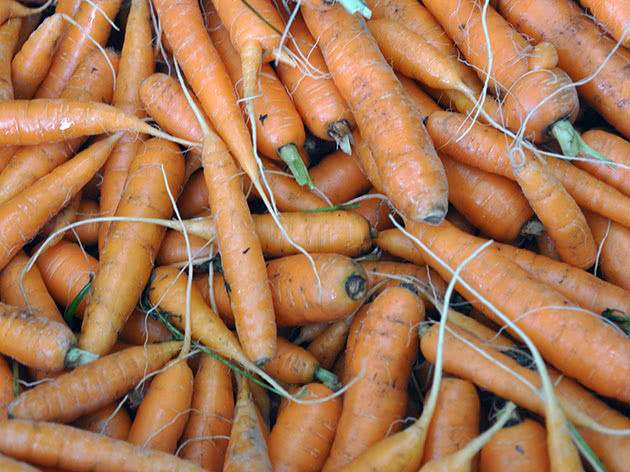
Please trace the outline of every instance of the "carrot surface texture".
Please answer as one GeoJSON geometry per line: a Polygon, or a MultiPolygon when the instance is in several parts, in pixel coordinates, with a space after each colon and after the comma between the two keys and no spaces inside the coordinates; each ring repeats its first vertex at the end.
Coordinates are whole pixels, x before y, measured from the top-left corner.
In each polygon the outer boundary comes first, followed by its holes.
{"type": "Polygon", "coordinates": [[[321,12],[304,9],[302,13],[305,21],[314,38],[319,42],[324,58],[337,87],[353,111],[362,135],[372,151],[385,192],[395,208],[412,220],[438,224],[444,219],[447,209],[447,184],[444,170],[420,119],[405,95],[401,85],[381,53],[362,19],[347,14],[339,5],[328,11],[321,12]]]}

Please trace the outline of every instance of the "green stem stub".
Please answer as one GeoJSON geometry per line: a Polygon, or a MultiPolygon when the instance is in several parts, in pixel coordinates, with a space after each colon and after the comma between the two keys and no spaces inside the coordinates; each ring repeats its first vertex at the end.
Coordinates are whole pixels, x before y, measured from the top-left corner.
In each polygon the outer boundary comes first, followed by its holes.
{"type": "Polygon", "coordinates": [[[609,164],[614,162],[594,149],[584,142],[581,136],[568,119],[564,119],[556,122],[551,128],[551,134],[556,139],[560,146],[564,155],[572,157],[576,157],[580,154],[584,155],[588,155],[609,164]]]}
{"type": "Polygon", "coordinates": [[[307,170],[295,144],[290,143],[279,148],[278,153],[283,161],[286,163],[297,182],[301,186],[308,184],[312,190],[314,187],[307,170]]]}
{"type": "Polygon", "coordinates": [[[75,315],[76,310],[91,288],[92,280],[92,276],[90,276],[90,280],[81,290],[76,296],[70,304],[65,311],[63,316],[65,321],[68,326],[72,326],[75,315]]]}
{"type": "Polygon", "coordinates": [[[74,347],[70,348],[66,354],[64,361],[64,366],[73,368],[82,365],[92,362],[99,358],[99,356],[95,354],[74,347]]]}
{"type": "Polygon", "coordinates": [[[329,371],[320,367],[316,367],[313,377],[317,380],[331,389],[331,390],[336,391],[340,389],[341,385],[336,375],[329,371]]]}
{"type": "Polygon", "coordinates": [[[367,4],[360,0],[338,0],[338,4],[339,3],[351,14],[359,13],[367,19],[370,19],[372,14],[371,10],[368,8],[367,4]]]}

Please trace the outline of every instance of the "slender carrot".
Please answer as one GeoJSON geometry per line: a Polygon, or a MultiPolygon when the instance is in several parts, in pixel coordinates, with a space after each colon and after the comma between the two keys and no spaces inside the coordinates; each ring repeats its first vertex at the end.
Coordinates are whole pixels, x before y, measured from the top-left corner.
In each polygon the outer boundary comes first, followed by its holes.
{"type": "Polygon", "coordinates": [[[624,47],[630,48],[630,30],[628,26],[628,20],[630,17],[630,6],[626,4],[605,0],[598,1],[594,0],[580,0],[581,5],[589,10],[598,23],[616,40],[621,42],[624,47]]]}
{"type": "Polygon", "coordinates": [[[311,323],[300,327],[300,331],[297,337],[293,341],[296,345],[300,345],[307,342],[311,342],[321,334],[329,327],[329,323],[321,322],[319,323],[311,323]]]}
{"type": "Polygon", "coordinates": [[[243,376],[236,374],[238,391],[233,423],[223,469],[225,472],[248,471],[266,471],[271,472],[272,468],[268,453],[266,441],[264,440],[259,420],[257,416],[256,409],[252,401],[247,381],[243,376]]]}
{"type": "MultiPolygon", "coordinates": [[[[74,228],[64,234],[64,238],[68,239],[75,242],[79,242],[86,246],[91,246],[97,244],[98,240],[98,223],[88,223],[74,228]]],[[[91,199],[87,198],[82,198],[79,204],[76,221],[79,222],[91,219],[100,216],[98,203],[91,199]]]]}
{"type": "Polygon", "coordinates": [[[222,273],[214,272],[211,278],[204,274],[194,276],[194,283],[208,306],[216,306],[218,314],[227,326],[234,327],[234,319],[230,303],[230,299],[222,273]],[[214,304],[211,300],[211,291],[214,304]]]}
{"type": "Polygon", "coordinates": [[[158,450],[169,453],[174,453],[179,438],[182,434],[187,421],[193,392],[193,374],[185,359],[179,360],[157,375],[153,380],[150,387],[138,409],[127,438],[128,442],[150,449],[158,450]]]}
{"type": "MultiPolygon", "coordinates": [[[[4,203],[67,160],[84,144],[86,138],[78,139],[26,147],[18,150],[14,157],[0,175],[0,203],[4,203]]],[[[102,101],[109,104],[113,93],[113,79],[105,58],[100,51],[95,51],[87,56],[79,65],[62,93],[62,98],[90,101],[102,101]]],[[[107,57],[116,69],[118,64],[118,55],[107,50],[107,57]]]]}
{"type": "Polygon", "coordinates": [[[37,8],[30,8],[26,7],[17,1],[15,0],[5,0],[0,8],[0,26],[10,19],[24,17],[39,13],[44,9],[48,7],[48,3],[44,4],[44,5],[37,8]]]}
{"type": "Polygon", "coordinates": [[[28,311],[37,316],[46,317],[54,321],[63,322],[63,319],[42,278],[42,276],[37,266],[33,266],[25,275],[23,281],[24,290],[28,300],[28,305],[20,288],[20,279],[22,271],[28,262],[28,258],[23,251],[19,251],[0,273],[0,299],[5,303],[28,311]]]}
{"type": "Polygon", "coordinates": [[[135,308],[119,332],[118,339],[127,343],[137,345],[143,345],[148,342],[151,343],[171,339],[171,334],[165,326],[148,315],[135,308]]]}
{"type": "Polygon", "coordinates": [[[81,193],[77,193],[65,206],[62,210],[57,213],[39,232],[39,238],[46,239],[53,234],[58,233],[51,239],[46,243],[51,246],[56,244],[64,237],[67,232],[62,230],[76,221],[78,210],[81,200],[81,193]]]}
{"type": "Polygon", "coordinates": [[[7,416],[8,406],[15,397],[13,373],[5,357],[0,355],[0,417],[4,420],[7,416]]]}
{"type": "Polygon", "coordinates": [[[335,361],[345,346],[350,327],[352,316],[350,316],[333,323],[329,325],[327,329],[312,341],[309,345],[307,349],[317,360],[322,367],[329,370],[333,367],[335,361]]]}
{"type": "Polygon", "coordinates": [[[128,413],[124,407],[119,408],[118,402],[114,402],[92,413],[82,416],[73,422],[73,426],[82,429],[105,435],[114,439],[127,440],[130,428],[132,423],[128,413]]]}
{"type": "Polygon", "coordinates": [[[206,354],[202,354],[200,365],[195,377],[190,417],[182,436],[181,457],[189,460],[208,470],[222,470],[228,442],[225,438],[230,436],[234,411],[234,401],[230,368],[216,359],[206,354]]]}
{"type": "Polygon", "coordinates": [[[81,190],[87,182],[103,164],[120,136],[117,134],[94,144],[79,154],[72,160],[62,165],[14,198],[0,206],[0,219],[5,228],[0,239],[3,250],[0,254],[0,268],[4,267],[18,250],[44,226],[50,216],[55,214],[64,207],[66,202],[81,190]]]}
{"type": "Polygon", "coordinates": [[[518,424],[506,426],[494,435],[492,439],[482,447],[480,455],[480,472],[500,472],[504,471],[517,472],[537,471],[544,472],[550,472],[549,458],[546,445],[546,429],[537,422],[526,417],[518,424]]]}
{"type": "MultiPolygon", "coordinates": [[[[131,4],[128,20],[125,31],[125,38],[121,54],[120,66],[112,104],[116,107],[139,118],[144,118],[144,113],[138,92],[140,84],[144,79],[152,74],[154,68],[151,41],[152,33],[150,21],[149,2],[145,0],[133,0],[131,4]]],[[[139,151],[142,140],[134,133],[126,133],[117,144],[102,171],[103,177],[100,188],[100,206],[101,216],[111,216],[115,214],[122,195],[129,169],[135,156],[139,151]]],[[[99,239],[99,250],[102,250],[111,222],[100,222],[99,239]]]]}
{"type": "Polygon", "coordinates": [[[57,48],[60,44],[65,25],[63,16],[59,14],[54,14],[44,20],[38,28],[32,33],[18,52],[13,58],[11,64],[11,75],[16,99],[28,99],[32,98],[48,71],[57,48]]]}
{"type": "Polygon", "coordinates": [[[361,166],[357,156],[352,153],[349,157],[346,152],[338,151],[325,157],[315,166],[308,170],[314,186],[325,195],[330,200],[333,205],[338,205],[354,198],[369,190],[372,186],[361,166]]]}
{"type": "MultiPolygon", "coordinates": [[[[116,340],[118,332],[132,311],[150,276],[154,261],[166,228],[152,224],[129,221],[116,221],[110,227],[102,251],[85,312],[80,343],[81,348],[99,355],[107,353],[116,340]]],[[[175,144],[159,139],[151,139],[142,144],[129,169],[129,176],[116,213],[119,217],[169,218],[172,212],[172,206],[169,195],[179,194],[184,174],[184,163],[175,144]]]]}
{"type": "MultiPolygon", "coordinates": [[[[274,471],[278,472],[299,470],[305,472],[315,472],[320,471],[329,453],[342,409],[341,398],[337,397],[317,404],[302,405],[292,402],[287,405],[279,414],[270,436],[268,444],[269,454],[274,471]]],[[[321,384],[312,383],[305,386],[302,394],[307,398],[320,398],[333,394],[330,389],[321,384]]]]}
{"type": "Polygon", "coordinates": [[[92,470],[115,470],[121,472],[134,472],[145,470],[164,472],[175,470],[182,472],[201,472],[205,470],[189,462],[163,452],[144,449],[116,439],[64,425],[26,420],[13,419],[0,423],[0,452],[44,466],[54,465],[78,472],[88,472],[92,470]]]}
{"type": "Polygon", "coordinates": [[[50,382],[46,382],[24,392],[9,405],[9,413],[10,417],[47,421],[70,422],[81,416],[94,411],[121,397],[145,376],[164,365],[181,347],[181,342],[172,341],[163,343],[132,347],[98,359],[87,365],[80,366],[50,382]]]}
{"type": "Polygon", "coordinates": [[[349,15],[338,6],[326,12],[317,12],[306,9],[302,13],[311,33],[320,43],[324,57],[337,87],[353,111],[359,127],[373,154],[386,193],[394,205],[403,215],[414,220],[437,224],[443,220],[447,210],[447,185],[443,167],[424,131],[424,127],[415,113],[400,84],[386,62],[362,20],[349,15]]]}
{"type": "MultiPolygon", "coordinates": [[[[11,63],[18,40],[18,36],[21,25],[21,19],[16,19],[5,22],[0,21],[0,99],[2,101],[14,99],[14,92],[11,75],[11,63]]],[[[11,0],[3,2],[2,6],[10,4],[11,0]]],[[[0,16],[3,14],[0,10],[0,16]]]]}
{"type": "Polygon", "coordinates": [[[371,446],[385,437],[389,430],[396,431],[400,427],[394,422],[404,415],[407,394],[406,390],[412,362],[417,349],[416,325],[424,318],[424,306],[412,291],[400,287],[392,287],[380,294],[371,305],[363,321],[361,330],[357,334],[350,351],[350,357],[346,357],[346,377],[354,377],[364,372],[363,376],[344,393],[344,405],[330,455],[324,467],[324,471],[339,470],[371,446]]]}

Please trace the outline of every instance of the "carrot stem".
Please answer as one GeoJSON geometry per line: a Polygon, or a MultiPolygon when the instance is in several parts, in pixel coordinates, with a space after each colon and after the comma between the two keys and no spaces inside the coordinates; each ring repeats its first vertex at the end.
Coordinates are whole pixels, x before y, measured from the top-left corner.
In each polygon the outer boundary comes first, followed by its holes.
{"type": "Polygon", "coordinates": [[[331,389],[331,390],[336,391],[340,389],[341,385],[336,375],[333,373],[319,366],[315,368],[313,377],[331,389]]]}
{"type": "Polygon", "coordinates": [[[14,397],[16,398],[20,395],[19,388],[19,366],[18,362],[14,359],[12,361],[13,384],[13,389],[14,397]]]}
{"type": "Polygon", "coordinates": [[[278,149],[278,153],[282,159],[288,166],[291,172],[295,178],[298,184],[302,186],[308,184],[312,190],[314,187],[307,170],[300,156],[297,147],[291,143],[283,146],[278,149]]]}
{"type": "Polygon", "coordinates": [[[67,367],[77,367],[81,365],[89,363],[99,358],[99,356],[95,354],[89,352],[78,348],[72,348],[67,351],[64,360],[64,365],[67,367]]]}
{"type": "Polygon", "coordinates": [[[371,10],[363,0],[338,0],[338,2],[344,7],[346,11],[352,15],[358,12],[367,19],[370,19],[372,14],[371,10]]]}
{"type": "Polygon", "coordinates": [[[599,458],[592,449],[586,442],[577,430],[571,421],[567,418],[566,420],[572,437],[582,454],[596,471],[601,472],[608,472],[608,469],[604,465],[599,458]]]}
{"type": "Polygon", "coordinates": [[[562,150],[564,155],[574,157],[580,154],[586,154],[596,158],[609,164],[613,162],[608,158],[603,155],[584,142],[581,136],[568,119],[557,121],[551,128],[551,133],[558,142],[562,150]]]}
{"type": "Polygon", "coordinates": [[[70,327],[74,319],[76,310],[91,288],[92,282],[92,276],[90,276],[90,280],[81,290],[76,296],[71,303],[66,309],[63,316],[65,323],[70,327]]]}

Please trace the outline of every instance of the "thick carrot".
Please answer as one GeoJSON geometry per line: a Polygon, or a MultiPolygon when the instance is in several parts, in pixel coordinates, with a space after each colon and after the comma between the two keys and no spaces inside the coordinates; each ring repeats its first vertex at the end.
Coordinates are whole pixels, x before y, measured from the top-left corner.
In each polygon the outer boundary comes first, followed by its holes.
{"type": "MultiPolygon", "coordinates": [[[[168,230],[163,239],[158,253],[156,257],[156,262],[160,265],[171,265],[188,261],[188,254],[184,235],[178,231],[172,230],[168,230]]],[[[216,255],[216,244],[214,245],[211,253],[209,244],[207,240],[188,233],[188,237],[191,250],[192,259],[206,259],[210,256],[216,255]]]]}
{"type": "MultiPolygon", "coordinates": [[[[21,19],[15,19],[0,25],[0,101],[10,100],[14,98],[14,92],[11,74],[11,63],[18,40],[18,36],[21,25],[21,19]]],[[[2,3],[4,5],[10,4],[10,1],[2,3]]],[[[3,13],[0,10],[0,15],[3,13]]]]}
{"type": "Polygon", "coordinates": [[[94,144],[79,154],[69,162],[63,164],[46,176],[12,199],[0,206],[0,220],[4,228],[0,237],[0,245],[4,248],[0,253],[0,268],[4,267],[17,251],[45,225],[49,218],[63,208],[69,199],[79,192],[103,164],[120,136],[117,134],[94,144]]]}
{"type": "Polygon", "coordinates": [[[38,235],[40,238],[48,240],[47,244],[52,246],[61,240],[67,232],[63,229],[76,221],[78,209],[81,199],[81,193],[77,193],[65,206],[62,210],[57,213],[40,231],[38,235]],[[47,238],[56,232],[57,234],[50,239],[47,238]]]}
{"type": "Polygon", "coordinates": [[[494,436],[481,450],[480,457],[480,472],[526,472],[531,471],[550,472],[550,466],[546,443],[546,429],[537,422],[526,417],[522,422],[514,425],[506,426],[498,432],[494,436]]]}
{"type": "MultiPolygon", "coordinates": [[[[152,224],[129,221],[116,221],[111,225],[101,253],[98,267],[92,286],[85,313],[80,344],[81,348],[100,355],[107,353],[116,340],[118,332],[134,308],[148,280],[165,231],[164,227],[152,224]]],[[[184,177],[184,164],[177,146],[170,142],[158,139],[151,139],[142,144],[129,169],[129,177],[115,216],[124,217],[168,218],[172,213],[172,205],[169,196],[178,194],[184,177]],[[164,183],[163,171],[166,179],[164,183]]]]}
{"type": "Polygon", "coordinates": [[[83,415],[96,410],[123,396],[128,390],[136,385],[143,377],[164,365],[181,347],[181,342],[172,341],[163,343],[132,347],[98,359],[87,365],[80,366],[50,382],[46,382],[24,392],[9,405],[9,413],[10,417],[47,421],[70,422],[83,415]]]}
{"type": "MultiPolygon", "coordinates": [[[[342,404],[340,396],[320,403],[304,405],[291,402],[280,412],[270,435],[268,444],[269,454],[274,471],[279,472],[297,471],[308,472],[315,472],[320,471],[329,453],[342,409],[342,404]]],[[[321,384],[312,383],[304,387],[304,398],[320,398],[333,394],[330,389],[321,384]]]]}
{"type": "MultiPolygon", "coordinates": [[[[153,73],[154,65],[151,43],[152,33],[148,0],[133,0],[131,4],[128,20],[125,31],[125,38],[120,59],[119,71],[112,104],[116,107],[139,118],[143,118],[144,114],[138,91],[141,82],[153,73]]],[[[115,214],[122,195],[130,166],[135,156],[139,151],[142,140],[134,133],[126,133],[117,144],[102,171],[103,178],[100,188],[100,206],[101,216],[111,216],[115,214]]],[[[102,250],[111,222],[100,222],[99,239],[99,250],[102,250]]]]}
{"type": "MultiPolygon", "coordinates": [[[[71,230],[64,233],[64,238],[75,242],[79,242],[86,246],[91,246],[97,244],[98,240],[98,223],[88,223],[76,227],[71,230]]],[[[80,222],[100,216],[99,211],[99,206],[97,202],[88,198],[81,198],[77,212],[76,222],[80,222]]]]}
{"type": "Polygon", "coordinates": [[[223,437],[230,436],[234,411],[234,401],[230,368],[216,359],[204,353],[195,377],[190,417],[182,437],[182,444],[181,457],[189,460],[208,470],[222,470],[228,440],[223,437]]]}
{"type": "Polygon", "coordinates": [[[363,321],[361,330],[357,334],[350,351],[350,357],[346,357],[346,377],[353,378],[363,372],[363,376],[347,390],[344,396],[344,405],[330,455],[324,467],[324,471],[339,470],[374,444],[384,438],[389,431],[396,431],[401,426],[394,422],[404,415],[407,395],[406,390],[412,362],[417,350],[417,333],[416,326],[424,317],[424,306],[414,293],[402,287],[392,287],[380,294],[371,305],[363,321]]]}
{"type": "Polygon", "coordinates": [[[23,251],[19,251],[0,273],[0,299],[6,304],[21,308],[28,311],[37,316],[46,317],[54,321],[63,322],[61,315],[42,278],[42,276],[37,266],[33,266],[25,275],[23,281],[24,290],[28,300],[28,305],[20,288],[20,280],[21,274],[29,259],[23,251]]]}
{"type": "Polygon", "coordinates": [[[606,35],[584,12],[575,2],[568,0],[499,0],[496,4],[499,12],[522,32],[538,41],[549,41],[555,46],[559,60],[559,66],[568,73],[573,81],[589,80],[578,86],[579,93],[610,123],[629,139],[630,137],[629,104],[627,94],[630,78],[624,69],[630,60],[630,52],[621,48],[608,58],[608,56],[617,43],[606,35]]]}
{"type": "MultiPolygon", "coordinates": [[[[479,254],[465,265],[460,273],[460,277],[489,301],[507,317],[515,322],[531,340],[548,362],[600,394],[620,399],[630,397],[627,386],[617,381],[619,374],[627,367],[615,360],[625,357],[624,352],[630,351],[630,341],[612,327],[589,314],[572,309],[575,305],[557,291],[538,281],[517,265],[495,251],[487,250],[479,254]],[[579,352],[575,351],[575,344],[583,346],[579,352]],[[496,285],[506,287],[502,290],[496,290],[496,285]],[[616,374],[608,373],[606,369],[612,369],[616,374]]],[[[409,224],[408,230],[429,248],[451,268],[458,267],[466,257],[482,245],[473,238],[449,225],[433,226],[422,224],[409,224]]],[[[423,255],[429,258],[429,264],[448,281],[453,275],[423,250],[423,255]]],[[[494,321],[499,320],[491,309],[476,302],[472,304],[494,321]]],[[[478,300],[470,291],[457,283],[458,290],[470,300],[478,300]]]]}
{"type": "Polygon", "coordinates": [[[202,212],[209,212],[208,192],[202,170],[199,170],[192,174],[184,186],[180,195],[177,201],[177,205],[180,215],[183,219],[192,218],[202,212]]]}
{"type": "Polygon", "coordinates": [[[515,178],[540,221],[544,224],[546,230],[553,242],[562,260],[578,268],[587,269],[594,263],[597,252],[595,241],[584,216],[579,206],[562,185],[547,169],[536,161],[524,157],[512,160],[512,167],[515,178]]]}
{"type": "Polygon", "coordinates": [[[114,439],[127,440],[130,428],[132,423],[128,413],[124,407],[118,408],[118,402],[114,402],[92,413],[82,416],[73,422],[73,426],[82,429],[96,433],[103,434],[114,439]]]}
{"type": "Polygon", "coordinates": [[[16,99],[31,99],[37,88],[43,80],[51,64],[57,48],[60,44],[65,25],[64,18],[59,14],[54,14],[44,20],[38,28],[32,33],[18,52],[13,58],[11,64],[11,75],[16,99]]]}
{"type": "Polygon", "coordinates": [[[65,87],[78,64],[95,48],[93,41],[103,46],[108,39],[111,28],[110,21],[114,19],[120,7],[121,0],[97,0],[91,3],[80,2],[74,21],[81,26],[83,31],[73,25],[69,27],[56,52],[47,74],[35,93],[35,98],[58,98],[65,87]]]}
{"type": "MultiPolygon", "coordinates": [[[[0,203],[4,203],[67,160],[84,144],[84,137],[66,141],[27,147],[18,150],[14,157],[0,175],[0,203]]],[[[95,51],[87,56],[79,65],[62,93],[62,98],[90,101],[102,101],[106,103],[110,103],[113,92],[113,79],[108,65],[101,51],[95,51]]],[[[107,55],[116,70],[118,63],[118,55],[108,50],[107,55]]]]}
{"type": "Polygon", "coordinates": [[[150,387],[137,411],[128,436],[127,441],[145,448],[158,450],[169,453],[174,453],[179,438],[182,434],[187,421],[193,392],[193,374],[185,359],[177,362],[158,374],[153,380],[150,387]]]}
{"type": "Polygon", "coordinates": [[[358,125],[374,156],[385,192],[395,206],[403,215],[414,220],[437,224],[443,220],[447,210],[447,185],[444,170],[418,116],[414,111],[401,86],[368,31],[363,20],[351,16],[337,6],[327,12],[317,12],[306,9],[302,12],[310,31],[319,42],[327,65],[340,92],[353,110],[358,125]]]}
{"type": "Polygon", "coordinates": [[[131,314],[124,325],[119,332],[119,340],[131,344],[138,345],[171,339],[171,334],[163,324],[155,320],[150,316],[137,309],[135,309],[131,314]]]}
{"type": "Polygon", "coordinates": [[[4,420],[7,416],[8,406],[15,397],[14,388],[13,372],[4,356],[0,356],[0,417],[4,420]]]}
{"type": "MultiPolygon", "coordinates": [[[[276,69],[280,79],[287,89],[308,129],[318,138],[328,140],[333,139],[342,150],[349,153],[352,142],[350,132],[356,126],[354,118],[348,106],[336,87],[332,79],[326,76],[328,69],[321,53],[305,24],[299,12],[291,24],[289,31],[292,37],[287,43],[288,48],[295,54],[308,59],[308,63],[314,71],[310,73],[300,68],[281,63],[277,65],[276,69]]],[[[284,20],[288,22],[288,17],[284,9],[279,9],[284,20]]]]}
{"type": "Polygon", "coordinates": [[[171,454],[144,449],[103,435],[82,430],[69,426],[52,423],[13,419],[0,423],[0,451],[20,459],[44,466],[56,466],[76,472],[88,472],[94,470],[115,470],[119,472],[136,472],[146,470],[164,472],[176,470],[182,472],[203,472],[203,469],[187,461],[178,458],[171,454]]]}
{"type": "Polygon", "coordinates": [[[615,40],[620,41],[625,48],[630,48],[630,27],[627,25],[630,18],[630,5],[623,2],[618,3],[610,0],[580,0],[580,4],[585,8],[588,8],[591,13],[597,21],[615,40]]]}
{"type": "Polygon", "coordinates": [[[348,156],[346,152],[341,151],[337,151],[325,157],[315,166],[308,170],[314,186],[328,198],[333,205],[338,205],[354,198],[369,190],[372,186],[361,166],[360,162],[355,154],[348,156]]]}
{"type": "MultiPolygon", "coordinates": [[[[479,434],[480,422],[480,403],[476,388],[471,382],[457,378],[442,378],[437,403],[427,433],[422,461],[422,465],[434,459],[449,455],[461,449],[479,434]]],[[[475,470],[479,459],[475,458],[470,469],[475,470]]]]}

